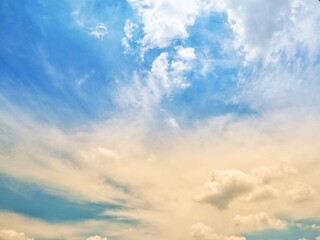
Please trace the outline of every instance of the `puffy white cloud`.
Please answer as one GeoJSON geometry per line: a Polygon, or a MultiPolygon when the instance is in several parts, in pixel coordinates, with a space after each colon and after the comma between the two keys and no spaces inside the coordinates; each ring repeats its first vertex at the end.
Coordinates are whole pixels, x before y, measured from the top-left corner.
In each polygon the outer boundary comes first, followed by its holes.
{"type": "Polygon", "coordinates": [[[252,191],[255,186],[254,179],[248,175],[240,171],[235,169],[229,170],[213,170],[210,177],[208,181],[204,186],[201,194],[196,197],[197,201],[208,203],[213,205],[220,209],[224,209],[228,207],[229,203],[235,199],[243,195],[252,191]]]}
{"type": "Polygon", "coordinates": [[[194,240],[244,240],[247,238],[240,236],[236,236],[232,235],[230,236],[219,234],[216,233],[213,228],[212,228],[201,223],[197,223],[192,226],[192,236],[194,240]]]}
{"type": "Polygon", "coordinates": [[[23,233],[17,232],[13,230],[9,230],[3,229],[4,230],[0,230],[0,240],[33,240],[33,238],[28,237],[23,233]]]}
{"type": "Polygon", "coordinates": [[[155,47],[162,48],[168,46],[172,40],[179,38],[180,39],[184,39],[188,37],[188,33],[187,28],[194,24],[196,17],[199,13],[200,7],[199,1],[195,0],[178,0],[174,1],[168,0],[127,0],[137,12],[141,19],[143,26],[144,36],[141,42],[146,49],[155,47]]]}
{"type": "Polygon", "coordinates": [[[236,215],[234,219],[236,224],[237,225],[245,229],[256,230],[271,229],[269,228],[276,229],[282,229],[286,227],[287,223],[278,218],[270,217],[267,213],[263,212],[258,213],[245,216],[236,215]]]}
{"type": "Polygon", "coordinates": [[[195,59],[196,57],[194,50],[194,48],[185,48],[179,47],[177,51],[177,54],[178,58],[186,61],[190,61],[195,59]]]}
{"type": "Polygon", "coordinates": [[[86,239],[87,240],[107,240],[107,238],[106,237],[96,236],[92,236],[86,239]]]}
{"type": "Polygon", "coordinates": [[[312,187],[305,183],[301,182],[296,182],[295,184],[290,187],[288,193],[287,191],[287,196],[291,201],[299,203],[311,200],[314,196],[315,195],[315,191],[312,187]]]}

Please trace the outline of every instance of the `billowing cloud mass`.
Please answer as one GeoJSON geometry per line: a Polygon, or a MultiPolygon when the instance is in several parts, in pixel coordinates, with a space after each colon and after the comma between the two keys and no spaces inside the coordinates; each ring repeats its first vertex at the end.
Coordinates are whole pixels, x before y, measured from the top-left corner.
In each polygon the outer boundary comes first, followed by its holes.
{"type": "Polygon", "coordinates": [[[279,163],[271,166],[261,166],[253,169],[249,175],[236,169],[224,170],[220,170],[214,169],[211,173],[210,177],[203,187],[202,192],[195,197],[196,201],[209,204],[214,206],[221,210],[228,208],[231,202],[235,200],[246,200],[250,202],[258,202],[280,197],[280,191],[287,194],[281,197],[287,197],[289,201],[300,202],[311,200],[315,192],[312,188],[305,183],[300,182],[293,184],[291,188],[286,188],[284,184],[286,184],[286,178],[298,175],[298,171],[283,164],[279,163]],[[272,184],[273,180],[277,182],[277,184],[272,184]],[[283,186],[279,186],[281,182],[283,186]]]}
{"type": "Polygon", "coordinates": [[[254,186],[253,180],[247,175],[235,169],[230,169],[232,170],[227,170],[223,171],[219,170],[213,170],[210,177],[208,182],[204,185],[203,189],[203,193],[197,197],[197,200],[201,202],[206,202],[211,204],[221,209],[227,208],[230,202],[236,198],[240,196],[253,190],[254,186]]]}
{"type": "Polygon", "coordinates": [[[198,1],[192,0],[184,1],[180,0],[176,1],[165,0],[161,1],[151,0],[128,0],[136,10],[142,22],[143,26],[144,36],[141,41],[142,45],[147,48],[152,48],[157,47],[162,48],[166,47],[174,40],[178,38],[183,40],[189,36],[187,28],[193,25],[195,21],[199,11],[198,1]]]}
{"type": "Polygon", "coordinates": [[[316,0],[240,0],[137,0],[25,1],[23,6],[12,0],[1,0],[0,9],[0,193],[0,240],[63,239],[84,240],[151,240],[237,240],[268,239],[271,231],[279,239],[319,239],[320,155],[320,33],[320,3],[316,0]]]}

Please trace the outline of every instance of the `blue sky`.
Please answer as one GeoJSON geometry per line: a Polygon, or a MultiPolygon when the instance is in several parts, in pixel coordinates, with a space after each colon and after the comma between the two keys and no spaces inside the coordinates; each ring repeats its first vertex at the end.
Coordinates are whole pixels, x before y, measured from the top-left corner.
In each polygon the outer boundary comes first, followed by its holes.
{"type": "Polygon", "coordinates": [[[245,240],[263,239],[308,240],[320,240],[319,170],[320,64],[319,26],[320,10],[319,1],[285,0],[281,1],[187,0],[70,0],[54,1],[36,0],[16,1],[2,0],[0,6],[0,239],[9,240],[49,239],[126,240],[136,239],[245,240]]]}

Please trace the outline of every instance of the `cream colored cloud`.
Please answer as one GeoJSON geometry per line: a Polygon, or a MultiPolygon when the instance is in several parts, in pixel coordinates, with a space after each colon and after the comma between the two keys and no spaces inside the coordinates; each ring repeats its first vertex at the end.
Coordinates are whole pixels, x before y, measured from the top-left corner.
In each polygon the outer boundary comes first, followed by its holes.
{"type": "Polygon", "coordinates": [[[97,236],[92,236],[86,239],[87,240],[108,240],[106,239],[108,238],[99,236],[95,235],[97,236]]]}
{"type": "Polygon", "coordinates": [[[290,186],[289,185],[289,189],[287,192],[287,196],[289,199],[289,200],[297,203],[301,203],[312,200],[312,199],[315,195],[315,191],[312,187],[305,183],[301,182],[296,182],[296,183],[290,186]]]}
{"type": "Polygon", "coordinates": [[[201,223],[197,223],[192,226],[192,236],[194,240],[245,240],[246,238],[244,237],[231,235],[229,236],[221,234],[217,234],[214,230],[214,229],[205,225],[201,223]]]}
{"type": "MultiPolygon", "coordinates": [[[[131,229],[127,226],[105,223],[96,228],[91,227],[97,225],[71,223],[64,227],[63,236],[78,236],[84,233],[84,229],[106,229],[106,236],[121,236],[125,239],[147,239],[150,235],[156,235],[155,239],[182,239],[190,237],[189,227],[196,222],[204,222],[216,229],[223,229],[226,236],[239,232],[240,227],[232,223],[235,215],[248,216],[254,212],[266,212],[271,219],[281,213],[289,217],[302,218],[314,216],[320,210],[318,205],[314,200],[304,204],[288,204],[285,195],[289,185],[297,181],[306,183],[314,188],[316,198],[319,187],[318,180],[318,162],[314,160],[320,153],[315,145],[320,135],[317,118],[308,119],[294,117],[290,114],[286,115],[273,112],[274,114],[251,118],[236,118],[228,116],[211,118],[181,132],[171,132],[164,129],[160,132],[148,132],[149,122],[142,118],[133,119],[129,122],[121,114],[117,118],[81,131],[66,134],[57,129],[45,127],[31,121],[8,118],[3,113],[1,121],[11,128],[19,139],[10,153],[0,152],[2,159],[10,157],[10,161],[0,161],[1,171],[14,176],[30,179],[56,194],[61,194],[70,198],[98,201],[112,201],[120,197],[129,208],[108,213],[120,219],[138,220],[140,224],[131,229]],[[206,177],[212,168],[215,172],[209,180],[215,201],[221,205],[223,196],[229,201],[229,206],[224,212],[205,204],[196,203],[192,198],[200,192],[206,177]],[[261,165],[278,173],[280,168],[278,162],[282,162],[283,168],[299,169],[298,173],[279,171],[284,175],[265,182],[253,173],[261,165]],[[129,193],[107,183],[105,178],[110,178],[129,189],[129,193]],[[263,194],[272,192],[271,187],[278,193],[269,198],[263,194]],[[251,197],[256,194],[261,197],[260,201],[251,197]],[[241,187],[240,193],[236,191],[238,182],[241,187]],[[111,227],[117,230],[109,232],[111,227]],[[245,190],[247,183],[250,190],[245,190]],[[213,179],[219,179],[216,183],[213,179]]],[[[15,229],[37,238],[46,234],[47,225],[26,224],[15,220],[10,221],[12,225],[8,225],[7,216],[0,216],[6,224],[5,229],[15,229]]],[[[50,228],[47,232],[59,238],[56,228],[50,228]]]]}
{"type": "Polygon", "coordinates": [[[263,166],[261,166],[253,170],[253,174],[260,182],[264,183],[268,183],[282,178],[288,175],[293,174],[297,174],[298,172],[296,169],[292,168],[289,167],[283,164],[279,163],[269,167],[263,166]]]}
{"type": "Polygon", "coordinates": [[[272,199],[278,196],[279,194],[279,190],[278,190],[273,187],[267,185],[265,186],[261,186],[256,188],[247,198],[248,201],[253,201],[253,202],[257,201],[261,201],[268,200],[272,199]]]}
{"type": "MultiPolygon", "coordinates": [[[[220,209],[226,209],[231,202],[237,199],[242,200],[244,199],[250,202],[269,200],[280,196],[280,192],[284,191],[280,185],[279,187],[279,182],[286,180],[286,177],[298,174],[297,170],[282,163],[278,163],[270,166],[260,166],[254,169],[248,174],[236,169],[224,170],[213,170],[207,183],[204,185],[201,193],[194,198],[199,202],[208,203],[220,209]],[[277,181],[278,183],[273,186],[272,182],[277,181]]],[[[292,189],[288,194],[293,198],[293,196],[302,200],[302,194],[305,193],[303,198],[309,198],[312,191],[301,184],[296,186],[295,190],[292,189]]]]}
{"type": "Polygon", "coordinates": [[[215,206],[220,209],[224,209],[228,207],[229,203],[235,199],[253,190],[255,186],[254,181],[250,176],[245,174],[240,171],[235,169],[229,170],[213,170],[209,179],[208,182],[204,185],[202,193],[198,196],[196,198],[197,201],[211,204],[215,206]]]}
{"type": "Polygon", "coordinates": [[[3,240],[33,240],[33,238],[31,238],[27,237],[24,233],[20,233],[13,230],[9,230],[4,229],[0,230],[0,239],[3,240]]]}
{"type": "Polygon", "coordinates": [[[243,229],[250,229],[250,231],[254,230],[275,229],[283,229],[287,226],[286,222],[280,219],[274,217],[270,217],[266,212],[260,212],[260,213],[244,216],[236,215],[234,219],[235,220],[235,224],[242,228],[243,229]]]}

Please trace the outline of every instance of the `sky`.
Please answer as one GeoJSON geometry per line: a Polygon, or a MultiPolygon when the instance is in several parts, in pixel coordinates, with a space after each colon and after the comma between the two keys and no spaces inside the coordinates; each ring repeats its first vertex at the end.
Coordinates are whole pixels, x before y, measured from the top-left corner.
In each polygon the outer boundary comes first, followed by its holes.
{"type": "Polygon", "coordinates": [[[0,240],[263,240],[320,240],[320,235],[320,45],[320,2],[315,0],[89,0],[0,0],[0,240]]]}

